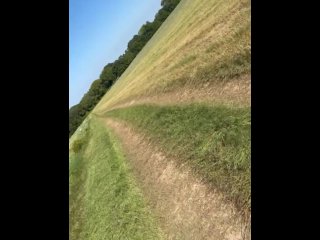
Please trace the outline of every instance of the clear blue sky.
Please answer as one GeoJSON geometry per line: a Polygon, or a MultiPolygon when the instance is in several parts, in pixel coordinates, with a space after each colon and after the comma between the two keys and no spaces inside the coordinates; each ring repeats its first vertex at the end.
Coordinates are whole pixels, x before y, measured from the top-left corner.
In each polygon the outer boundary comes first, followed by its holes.
{"type": "Polygon", "coordinates": [[[161,0],[69,0],[69,107],[77,104],[88,90],[92,82],[98,78],[103,68],[106,64],[114,61],[126,50],[127,44],[135,34],[137,34],[141,26],[147,21],[153,21],[156,13],[160,8],[161,0]]]}

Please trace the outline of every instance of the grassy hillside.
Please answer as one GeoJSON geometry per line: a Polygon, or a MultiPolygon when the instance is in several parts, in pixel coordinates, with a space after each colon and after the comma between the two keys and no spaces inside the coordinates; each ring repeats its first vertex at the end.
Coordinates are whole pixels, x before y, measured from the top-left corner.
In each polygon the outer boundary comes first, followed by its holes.
{"type": "Polygon", "coordinates": [[[104,97],[93,111],[97,114],[114,117],[124,120],[147,133],[156,141],[164,146],[165,151],[181,158],[190,163],[194,170],[215,187],[221,190],[234,201],[236,205],[249,211],[250,207],[250,153],[250,89],[251,53],[250,30],[250,0],[183,0],[176,8],[117,82],[104,97]],[[199,104],[189,106],[194,103],[199,104]]]}
{"type": "Polygon", "coordinates": [[[216,188],[224,192],[229,199],[236,203],[239,210],[246,208],[250,208],[250,172],[251,168],[250,155],[250,112],[249,108],[229,108],[221,106],[192,105],[182,106],[159,107],[154,105],[141,105],[133,107],[119,109],[108,112],[105,116],[130,122],[135,127],[152,137],[152,142],[162,148],[165,153],[175,159],[180,160],[182,164],[187,162],[194,171],[200,177],[216,188]]]}
{"type": "MultiPolygon", "coordinates": [[[[251,126],[250,93],[251,81],[250,0],[182,0],[176,8],[113,86],[104,96],[89,116],[70,139],[70,200],[71,231],[73,240],[90,235],[89,239],[116,239],[147,239],[156,239],[162,236],[157,223],[140,187],[135,181],[136,177],[130,170],[130,156],[121,154],[123,145],[112,133],[112,128],[106,128],[99,124],[99,119],[103,118],[126,123],[130,128],[147,136],[152,145],[158,146],[164,154],[180,164],[187,164],[198,179],[203,179],[210,188],[217,190],[236,206],[239,214],[250,215],[251,193],[251,151],[250,140],[251,126]]],[[[189,223],[192,228],[203,228],[189,223]]]]}
{"type": "MultiPolygon", "coordinates": [[[[250,18],[250,1],[246,0],[183,0],[176,8],[120,78],[95,108],[95,112],[104,111],[123,103],[138,102],[140,98],[152,97],[170,93],[177,91],[182,92],[186,89],[207,89],[222,88],[231,81],[235,84],[244,79],[244,86],[250,88],[249,84],[251,65],[250,18]]],[[[238,92],[234,89],[227,89],[234,92],[234,98],[228,99],[229,93],[207,99],[209,101],[214,100],[223,104],[250,105],[250,89],[244,92],[238,92]],[[244,95],[239,97],[236,93],[244,95]]],[[[196,101],[201,100],[202,96],[194,96],[196,101]]]]}

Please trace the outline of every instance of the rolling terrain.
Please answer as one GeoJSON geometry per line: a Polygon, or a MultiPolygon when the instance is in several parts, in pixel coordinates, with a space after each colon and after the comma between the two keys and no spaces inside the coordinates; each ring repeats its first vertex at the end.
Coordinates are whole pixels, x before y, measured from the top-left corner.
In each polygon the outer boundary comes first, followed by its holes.
{"type": "Polygon", "coordinates": [[[117,81],[104,96],[69,140],[70,188],[69,194],[70,228],[70,239],[250,239],[251,199],[251,57],[250,0],[182,0],[117,81]]]}

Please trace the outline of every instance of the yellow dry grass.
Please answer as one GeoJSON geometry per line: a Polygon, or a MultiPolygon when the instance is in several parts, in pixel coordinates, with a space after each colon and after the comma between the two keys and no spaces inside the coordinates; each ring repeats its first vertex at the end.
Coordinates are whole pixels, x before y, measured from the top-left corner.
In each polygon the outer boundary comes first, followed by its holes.
{"type": "MultiPolygon", "coordinates": [[[[125,104],[137,99],[152,98],[156,96],[174,92],[177,96],[181,90],[190,89],[203,89],[215,91],[219,88],[225,88],[225,82],[240,78],[245,75],[244,88],[250,88],[250,66],[245,66],[240,69],[240,73],[234,78],[229,68],[234,65],[233,58],[250,56],[251,52],[250,29],[250,0],[182,0],[181,2],[127,69],[110,90],[106,94],[93,111],[99,112],[108,110],[120,104],[125,104]]],[[[206,101],[216,101],[228,104],[231,97],[224,98],[229,94],[220,94],[219,99],[206,97],[206,101]]],[[[246,98],[241,104],[250,105],[250,90],[245,93],[246,98]]],[[[196,99],[201,99],[203,94],[199,93],[196,99]]]]}

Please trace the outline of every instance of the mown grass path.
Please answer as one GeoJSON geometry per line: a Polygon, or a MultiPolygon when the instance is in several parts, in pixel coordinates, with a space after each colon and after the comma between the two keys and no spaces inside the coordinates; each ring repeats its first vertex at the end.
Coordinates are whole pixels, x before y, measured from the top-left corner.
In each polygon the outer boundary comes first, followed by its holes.
{"type": "Polygon", "coordinates": [[[162,235],[142,194],[136,183],[131,171],[124,159],[120,145],[110,132],[109,130],[94,118],[90,118],[83,124],[81,129],[73,137],[70,148],[69,197],[69,220],[70,227],[69,232],[71,240],[103,240],[134,239],[138,240],[145,239],[163,239],[162,235]]]}

